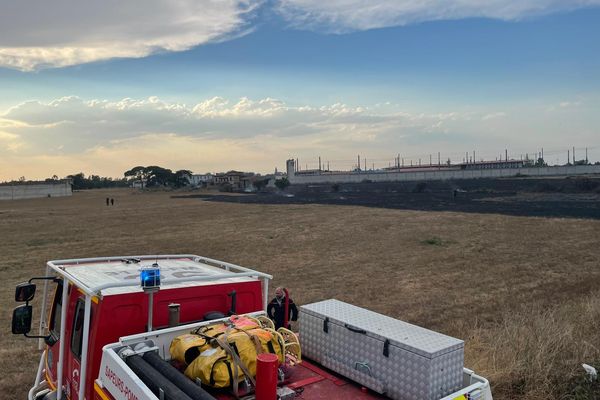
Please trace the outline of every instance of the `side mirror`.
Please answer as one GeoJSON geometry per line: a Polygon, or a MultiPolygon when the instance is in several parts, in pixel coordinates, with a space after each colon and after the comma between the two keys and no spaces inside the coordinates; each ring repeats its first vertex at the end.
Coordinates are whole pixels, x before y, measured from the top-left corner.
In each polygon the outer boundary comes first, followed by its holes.
{"type": "Polygon", "coordinates": [[[51,333],[45,337],[44,338],[45,343],[50,347],[51,347],[58,342],[59,339],[56,336],[53,332],[49,332],[51,333]]]}
{"type": "Polygon", "coordinates": [[[25,334],[29,333],[31,329],[32,319],[32,306],[28,305],[20,305],[13,310],[12,325],[12,334],[25,334]]]}
{"type": "Polygon", "coordinates": [[[24,282],[16,285],[15,297],[15,301],[20,302],[28,302],[33,300],[35,293],[36,289],[36,285],[32,283],[24,282]]]}

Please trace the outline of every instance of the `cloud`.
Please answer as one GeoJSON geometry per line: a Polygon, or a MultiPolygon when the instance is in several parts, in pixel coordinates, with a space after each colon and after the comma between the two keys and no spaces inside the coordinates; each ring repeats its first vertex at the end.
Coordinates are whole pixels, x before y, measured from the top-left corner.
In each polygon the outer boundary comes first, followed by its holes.
{"type": "Polygon", "coordinates": [[[115,0],[93,1],[61,0],[46,1],[22,0],[2,2],[2,11],[0,15],[0,66],[26,71],[47,67],[62,67],[118,57],[142,57],[161,51],[180,51],[228,36],[238,34],[248,28],[248,18],[259,5],[261,0],[135,0],[123,1],[115,0]]]}
{"type": "MultiPolygon", "coordinates": [[[[113,101],[95,99],[87,100],[71,96],[46,102],[28,101],[16,105],[0,115],[0,156],[12,156],[24,159],[35,159],[41,157],[70,157],[79,159],[80,155],[100,151],[119,155],[124,147],[131,148],[138,142],[137,153],[150,142],[163,142],[166,147],[191,146],[195,142],[200,149],[208,143],[212,149],[219,143],[223,146],[220,152],[223,163],[235,161],[229,149],[238,146],[264,149],[255,153],[267,158],[284,158],[286,154],[331,153],[353,153],[358,149],[368,146],[388,151],[387,146],[396,146],[400,142],[427,143],[430,137],[438,141],[458,130],[458,126],[469,121],[472,115],[466,113],[409,113],[391,105],[351,106],[340,103],[319,106],[309,105],[290,105],[278,99],[268,98],[256,100],[245,98],[234,101],[218,97],[203,100],[191,105],[164,101],[159,98],[133,99],[129,98],[113,101]],[[274,150],[266,156],[267,149],[274,150]]],[[[172,154],[168,157],[174,160],[181,158],[172,154]]],[[[113,161],[110,165],[118,165],[121,161],[113,161]]]]}
{"type": "Polygon", "coordinates": [[[518,20],[527,17],[600,5],[600,0],[488,0],[426,0],[422,1],[402,0],[191,0],[115,0],[93,1],[62,0],[44,1],[26,0],[14,1],[4,0],[0,17],[0,66],[25,71],[30,71],[51,67],[62,67],[115,58],[138,58],[161,52],[184,51],[203,44],[230,39],[251,32],[257,25],[254,16],[261,7],[272,6],[292,27],[335,33],[411,24],[427,21],[482,17],[506,20],[518,20]]]}
{"type": "Polygon", "coordinates": [[[482,121],[485,121],[493,119],[505,117],[507,114],[504,112],[493,112],[495,113],[490,113],[483,116],[481,117],[482,121]]]}
{"type": "Polygon", "coordinates": [[[355,155],[360,154],[380,166],[386,166],[399,152],[406,162],[430,159],[428,155],[442,151],[442,159],[461,161],[465,151],[477,150],[479,156],[493,159],[507,148],[515,154],[530,152],[540,146],[562,148],[566,136],[573,145],[588,146],[594,144],[598,134],[593,128],[598,120],[596,103],[583,107],[566,107],[562,113],[547,113],[543,107],[520,105],[501,111],[487,108],[457,111],[427,112],[408,110],[395,104],[351,105],[340,103],[317,105],[296,105],[274,98],[230,100],[222,97],[204,99],[192,104],[169,101],[156,97],[114,100],[96,99],[89,100],[71,96],[48,101],[28,101],[17,104],[0,114],[0,179],[17,178],[24,175],[29,178],[43,178],[55,174],[62,176],[80,171],[117,177],[132,166],[158,164],[174,169],[183,168],[199,171],[241,170],[270,171],[276,166],[283,169],[285,158],[299,157],[304,167],[306,160],[316,161],[319,154],[335,168],[347,169],[352,167],[355,155]]]}
{"type": "Polygon", "coordinates": [[[79,152],[98,146],[116,146],[121,141],[152,134],[171,134],[176,136],[207,139],[244,139],[260,137],[332,136],[341,141],[368,142],[389,135],[411,135],[444,130],[447,123],[468,118],[466,114],[448,113],[428,114],[418,113],[414,114],[379,106],[369,107],[365,106],[353,107],[340,103],[318,106],[293,106],[272,98],[253,100],[245,97],[233,102],[220,97],[209,98],[192,105],[164,101],[156,97],[137,99],[126,98],[118,101],[98,100],[85,100],[78,97],[68,96],[47,102],[27,101],[10,108],[0,117],[0,128],[24,142],[23,151],[36,152],[50,150],[63,153],[79,152]]]}
{"type": "Polygon", "coordinates": [[[297,28],[338,33],[360,30],[406,25],[428,21],[445,20],[479,17],[512,21],[530,17],[600,5],[600,0],[487,0],[427,0],[421,1],[401,0],[279,0],[278,11],[292,26],[297,28]]]}

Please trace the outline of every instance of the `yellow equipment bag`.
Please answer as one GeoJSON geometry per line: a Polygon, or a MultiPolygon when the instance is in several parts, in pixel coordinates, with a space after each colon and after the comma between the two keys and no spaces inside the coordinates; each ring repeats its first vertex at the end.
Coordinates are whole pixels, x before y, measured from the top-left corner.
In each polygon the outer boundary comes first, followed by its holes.
{"type": "Polygon", "coordinates": [[[234,316],[226,323],[220,323],[206,326],[199,329],[194,333],[182,335],[174,339],[170,347],[171,357],[188,365],[185,371],[185,375],[194,380],[199,378],[204,385],[216,388],[222,388],[233,386],[246,375],[252,381],[256,374],[256,358],[259,353],[271,353],[276,354],[281,362],[285,362],[284,345],[280,336],[276,332],[261,328],[256,322],[249,318],[234,316]]]}
{"type": "Polygon", "coordinates": [[[196,334],[185,334],[177,337],[173,340],[170,346],[170,350],[171,358],[187,365],[191,363],[204,349],[210,347],[206,339],[196,334]]]}

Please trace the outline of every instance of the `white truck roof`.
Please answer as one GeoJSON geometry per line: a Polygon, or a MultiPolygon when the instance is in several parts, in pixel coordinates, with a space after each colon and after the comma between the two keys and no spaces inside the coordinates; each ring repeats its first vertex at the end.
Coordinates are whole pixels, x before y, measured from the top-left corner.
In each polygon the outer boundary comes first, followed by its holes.
{"type": "Polygon", "coordinates": [[[159,256],[131,256],[61,260],[49,261],[47,265],[60,275],[67,278],[88,294],[97,295],[109,295],[138,292],[142,291],[140,284],[140,269],[156,263],[160,266],[161,285],[164,289],[238,282],[253,281],[263,278],[272,279],[270,275],[232,264],[195,255],[161,255],[159,256]]]}

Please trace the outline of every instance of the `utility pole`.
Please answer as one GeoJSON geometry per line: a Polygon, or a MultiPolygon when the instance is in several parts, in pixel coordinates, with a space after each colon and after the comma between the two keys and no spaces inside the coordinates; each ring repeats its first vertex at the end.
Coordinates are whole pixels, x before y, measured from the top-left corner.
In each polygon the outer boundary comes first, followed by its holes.
{"type": "Polygon", "coordinates": [[[567,164],[570,164],[570,152],[568,149],[567,154],[567,164]]]}
{"type": "Polygon", "coordinates": [[[361,165],[360,162],[360,155],[358,155],[357,169],[360,170],[361,165]]]}
{"type": "Polygon", "coordinates": [[[507,149],[505,149],[505,161],[508,161],[507,149]]]}
{"type": "Polygon", "coordinates": [[[319,171],[323,170],[322,169],[321,158],[319,155],[319,171]]]}
{"type": "Polygon", "coordinates": [[[438,154],[438,166],[441,166],[441,155],[439,151],[438,154]]]}
{"type": "Polygon", "coordinates": [[[364,162],[364,170],[367,171],[367,161],[365,157],[364,162]]]}
{"type": "Polygon", "coordinates": [[[590,163],[589,162],[588,159],[588,149],[586,146],[585,151],[585,153],[586,157],[585,155],[586,164],[590,163]]]}
{"type": "Polygon", "coordinates": [[[573,154],[572,152],[573,160],[573,165],[575,165],[576,161],[575,152],[575,148],[573,145],[573,154]]]}

